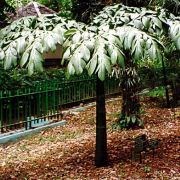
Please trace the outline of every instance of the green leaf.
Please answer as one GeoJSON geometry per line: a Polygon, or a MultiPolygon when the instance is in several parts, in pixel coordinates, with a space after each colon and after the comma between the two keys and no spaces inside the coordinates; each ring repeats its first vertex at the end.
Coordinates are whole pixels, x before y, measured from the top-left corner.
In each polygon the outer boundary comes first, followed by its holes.
{"type": "Polygon", "coordinates": [[[67,71],[69,75],[74,75],[75,71],[75,69],[72,64],[73,63],[69,62],[67,67],[67,71]]]}
{"type": "Polygon", "coordinates": [[[131,119],[132,123],[136,123],[136,117],[135,116],[131,116],[131,119]]]}
{"type": "Polygon", "coordinates": [[[17,39],[17,48],[16,46],[17,50],[17,53],[20,54],[25,51],[26,46],[26,44],[27,46],[26,41],[24,37],[20,37],[22,38],[17,39]]]}
{"type": "Polygon", "coordinates": [[[121,22],[122,20],[126,25],[130,20],[128,16],[125,16],[121,18],[121,22]]]}
{"type": "Polygon", "coordinates": [[[90,33],[86,31],[82,33],[82,37],[84,40],[88,40],[90,37],[91,33],[90,33]]]}
{"type": "Polygon", "coordinates": [[[41,72],[43,71],[43,66],[42,62],[38,61],[35,61],[35,62],[34,66],[36,71],[41,72]]]}
{"type": "MultiPolygon", "coordinates": [[[[42,61],[40,61],[36,59],[35,61],[34,59],[34,69],[39,72],[42,72],[43,70],[43,66],[42,61]]],[[[40,58],[42,58],[41,56],[40,58]]]]}
{"type": "Polygon", "coordinates": [[[34,47],[31,51],[30,55],[30,59],[33,59],[35,63],[36,62],[42,62],[43,61],[42,54],[34,47]]]}
{"type": "Polygon", "coordinates": [[[131,31],[129,32],[127,37],[124,38],[127,39],[126,44],[124,42],[124,46],[127,48],[125,49],[130,49],[132,47],[132,43],[135,38],[137,34],[133,31],[131,31]]]}
{"type": "Polygon", "coordinates": [[[144,52],[142,51],[144,51],[141,45],[141,40],[143,39],[139,39],[139,41],[137,38],[133,51],[132,49],[133,57],[136,59],[134,60],[139,60],[142,56],[144,52]]]}
{"type": "Polygon", "coordinates": [[[62,63],[64,64],[64,60],[68,59],[70,57],[71,53],[70,47],[68,47],[65,51],[63,55],[62,63]]]}
{"type": "Polygon", "coordinates": [[[121,37],[121,35],[118,39],[116,36],[115,41],[115,43],[120,47],[118,48],[123,48],[123,45],[124,37],[121,37]]]}
{"type": "Polygon", "coordinates": [[[146,40],[146,47],[147,49],[151,48],[152,44],[152,38],[151,40],[150,38],[146,40]]]}
{"type": "Polygon", "coordinates": [[[157,55],[156,59],[160,62],[162,62],[162,60],[163,56],[160,50],[158,49],[156,49],[156,55],[157,55]]]}
{"type": "Polygon", "coordinates": [[[130,116],[127,116],[126,119],[128,125],[131,121],[131,120],[130,116]]]}
{"type": "MultiPolygon", "coordinates": [[[[29,68],[28,66],[28,69],[33,69],[33,71],[30,70],[30,74],[32,74],[34,70],[42,72],[40,71],[43,71],[42,63],[43,59],[42,55],[37,49],[33,48],[30,53],[29,62],[29,63],[33,63],[33,68],[29,68]]],[[[30,67],[32,66],[31,64],[30,67]]]]}
{"type": "Polygon", "coordinates": [[[74,34],[72,38],[72,41],[75,45],[75,43],[79,43],[80,39],[81,39],[81,35],[80,32],[78,32],[74,34]]]}
{"type": "Polygon", "coordinates": [[[99,79],[103,81],[105,78],[105,66],[104,62],[102,58],[98,56],[98,65],[96,71],[97,73],[98,71],[98,75],[99,79]]]}
{"type": "Polygon", "coordinates": [[[40,52],[41,53],[45,52],[43,51],[43,47],[42,44],[38,38],[37,38],[33,45],[33,48],[40,52]]]}
{"type": "Polygon", "coordinates": [[[139,13],[130,13],[130,16],[132,20],[135,19],[136,19],[140,16],[139,13]]]}
{"type": "Polygon", "coordinates": [[[94,72],[96,68],[97,64],[98,59],[97,61],[97,55],[96,55],[94,56],[93,57],[86,66],[87,71],[88,69],[88,74],[91,76],[94,72]]]}
{"type": "Polygon", "coordinates": [[[142,17],[142,22],[146,29],[147,28],[148,29],[150,25],[150,18],[145,16],[142,17]]]}
{"type": "Polygon", "coordinates": [[[172,24],[170,28],[170,32],[171,36],[175,37],[175,36],[179,34],[180,29],[179,28],[176,24],[172,24]]]}
{"type": "Polygon", "coordinates": [[[63,28],[62,27],[59,23],[53,30],[53,32],[57,33],[58,35],[58,43],[62,45],[65,39],[64,38],[64,34],[66,30],[63,28]]]}
{"type": "Polygon", "coordinates": [[[175,43],[178,50],[180,50],[180,36],[176,41],[176,43],[175,43]]]}
{"type": "Polygon", "coordinates": [[[98,75],[99,79],[103,81],[105,78],[106,69],[107,70],[109,74],[111,72],[111,68],[110,59],[107,55],[98,53],[98,65],[96,71],[97,73],[98,71],[98,75]]]}
{"type": "Polygon", "coordinates": [[[152,20],[155,25],[161,29],[162,29],[162,24],[160,20],[158,20],[160,19],[156,17],[152,17],[152,20]]]}
{"type": "Polygon", "coordinates": [[[28,64],[28,75],[30,75],[31,76],[34,72],[34,65],[33,61],[30,61],[28,64]]]}
{"type": "Polygon", "coordinates": [[[136,19],[133,21],[134,26],[138,29],[142,29],[143,27],[143,25],[141,21],[136,19]]]}
{"type": "Polygon", "coordinates": [[[96,32],[98,28],[96,27],[98,26],[92,26],[88,27],[88,30],[95,32],[96,32]]]}
{"type": "Polygon", "coordinates": [[[77,29],[71,29],[67,30],[64,34],[65,38],[69,38],[67,37],[74,35],[77,31],[77,29]]]}
{"type": "Polygon", "coordinates": [[[84,60],[81,58],[83,58],[83,54],[82,53],[78,51],[79,52],[75,51],[77,52],[74,52],[73,56],[70,58],[70,62],[71,62],[74,68],[76,73],[79,74],[81,74],[82,73],[84,68],[86,64],[84,60]]]}
{"type": "Polygon", "coordinates": [[[125,69],[125,62],[124,55],[121,51],[118,55],[118,63],[121,67],[121,68],[125,69]]]}
{"type": "Polygon", "coordinates": [[[5,69],[9,69],[11,66],[16,65],[17,56],[17,52],[16,51],[13,47],[9,47],[6,51],[5,54],[4,63],[4,67],[5,69]]]}
{"type": "Polygon", "coordinates": [[[107,55],[103,55],[105,56],[104,59],[105,63],[104,61],[106,69],[108,72],[109,73],[111,73],[112,69],[111,65],[110,61],[111,62],[109,57],[107,55]]]}
{"type": "Polygon", "coordinates": [[[156,47],[153,43],[152,46],[148,49],[148,53],[151,59],[156,59],[157,58],[156,53],[156,47]]]}
{"type": "Polygon", "coordinates": [[[43,44],[44,50],[47,51],[50,49],[53,51],[55,51],[56,47],[57,40],[55,40],[51,34],[47,33],[44,34],[43,44]]]}
{"type": "Polygon", "coordinates": [[[114,49],[114,45],[110,44],[108,44],[107,49],[107,50],[110,57],[114,49]]]}
{"type": "Polygon", "coordinates": [[[29,27],[30,24],[29,20],[25,18],[24,21],[25,26],[29,27]]]}
{"type": "Polygon", "coordinates": [[[105,79],[105,68],[103,67],[99,68],[97,69],[99,69],[98,72],[98,76],[101,81],[104,81],[105,79]]]}
{"type": "Polygon", "coordinates": [[[116,50],[117,49],[114,49],[111,55],[111,61],[114,66],[117,62],[118,54],[116,50]]]}
{"type": "Polygon", "coordinates": [[[90,58],[90,52],[88,48],[84,45],[81,47],[84,54],[83,57],[85,61],[88,61],[90,58]]]}
{"type": "Polygon", "coordinates": [[[90,39],[84,42],[86,47],[91,51],[94,49],[94,40],[90,39]]]}
{"type": "Polygon", "coordinates": [[[3,60],[5,56],[4,52],[1,48],[0,50],[0,60],[3,60]]]}
{"type": "Polygon", "coordinates": [[[23,67],[27,62],[29,58],[29,52],[27,51],[25,51],[22,56],[21,60],[20,61],[20,66],[23,67]]]}
{"type": "Polygon", "coordinates": [[[28,44],[32,44],[34,41],[35,37],[31,34],[28,36],[28,40],[29,40],[28,44]]]}

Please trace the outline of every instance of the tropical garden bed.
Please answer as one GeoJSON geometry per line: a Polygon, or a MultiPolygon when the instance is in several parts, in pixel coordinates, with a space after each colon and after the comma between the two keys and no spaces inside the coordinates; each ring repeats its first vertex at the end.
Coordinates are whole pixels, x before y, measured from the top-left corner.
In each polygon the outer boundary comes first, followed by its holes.
{"type": "Polygon", "coordinates": [[[144,129],[130,130],[120,130],[113,125],[117,120],[120,109],[121,97],[117,99],[113,99],[113,101],[107,102],[106,109],[107,113],[108,143],[108,150],[109,166],[101,168],[96,168],[94,164],[95,134],[95,107],[90,107],[85,110],[80,112],[68,113],[63,117],[68,123],[64,126],[45,130],[40,133],[26,138],[16,142],[3,145],[0,148],[0,179],[72,179],[116,179],[120,178],[125,179],[141,179],[145,178],[166,179],[174,179],[179,178],[178,151],[178,131],[180,116],[180,108],[167,109],[163,109],[157,106],[155,102],[153,102],[146,98],[141,102],[143,111],[142,118],[144,122],[144,129]],[[135,161],[131,161],[131,150],[133,146],[133,139],[140,134],[146,134],[150,138],[157,138],[161,140],[159,147],[156,151],[154,158],[151,152],[146,153],[143,157],[143,162],[135,161]]]}
{"type": "MultiPolygon", "coordinates": [[[[36,99],[41,99],[41,95],[25,98],[19,103],[9,104],[12,93],[7,93],[6,90],[32,85],[42,76],[34,73],[37,71],[42,73],[45,60],[45,54],[51,51],[55,51],[58,47],[62,47],[62,51],[59,55],[61,59],[61,64],[66,70],[66,77],[75,76],[82,77],[85,70],[89,76],[95,76],[96,98],[96,118],[95,114],[95,107],[89,108],[82,112],[68,113],[62,117],[68,122],[66,126],[55,128],[13,143],[3,145],[0,150],[0,179],[100,179],[137,179],[142,178],[169,179],[178,178],[177,151],[179,110],[178,106],[179,102],[179,68],[180,32],[179,3],[173,0],[174,4],[170,0],[162,1],[127,1],[122,4],[112,4],[116,1],[99,1],[95,4],[93,0],[85,3],[78,1],[64,1],[61,5],[67,8],[57,8],[59,3],[46,4],[57,10],[59,14],[44,15],[40,13],[37,3],[33,3],[38,16],[30,16],[19,19],[7,25],[5,13],[14,7],[14,1],[8,5],[4,0],[1,13],[2,27],[7,26],[0,31],[0,65],[5,71],[0,69],[1,76],[0,81],[2,91],[0,94],[3,100],[0,103],[0,122],[4,121],[4,114],[10,117],[23,115],[25,119],[22,124],[27,125],[26,121],[34,115],[49,115],[49,108],[53,107],[52,113],[56,112],[55,107],[50,105],[58,99],[62,100],[60,91],[42,95],[43,99],[37,103],[36,99]],[[150,139],[155,138],[159,145],[154,158],[151,152],[143,153],[143,163],[131,161],[131,157],[134,138],[140,135],[146,136],[150,139]],[[107,80],[107,75],[118,78],[122,96],[122,100],[109,103],[105,112],[105,97],[104,84],[107,80]],[[152,91],[149,95],[154,96],[153,100],[157,100],[157,96],[166,97],[165,109],[160,108],[152,99],[143,99],[139,98],[154,87],[160,94],[156,94],[152,91]],[[151,71],[147,78],[142,78],[140,73],[141,67],[151,71]],[[10,72],[14,68],[26,69],[23,76],[18,73],[10,72]],[[10,113],[16,106],[25,107],[17,113],[10,113]],[[38,104],[37,113],[31,110],[33,104],[38,104]],[[46,107],[42,104],[49,98],[50,107],[46,102],[46,107]],[[146,80],[150,80],[152,85],[143,86],[147,84],[146,80]],[[27,103],[27,99],[34,99],[33,103],[27,103]],[[47,113],[42,113],[41,105],[45,109],[47,113]],[[27,117],[27,107],[30,107],[30,113],[27,117]],[[137,129],[143,127],[142,119],[145,125],[143,129],[137,129]],[[7,94],[11,96],[3,99],[7,94]],[[107,134],[106,131],[106,118],[107,120],[107,134]],[[119,127],[127,129],[122,131],[119,127]],[[109,157],[107,159],[107,148],[109,157]]],[[[0,126],[3,134],[11,124],[0,126]]],[[[67,95],[72,94],[73,90],[62,88],[67,95]]],[[[52,75],[48,73],[42,78],[49,79],[46,75],[52,75]]],[[[15,101],[20,98],[15,96],[15,101]]],[[[59,103],[56,107],[59,111],[59,103]]],[[[80,97],[81,103],[84,98],[80,97]]],[[[46,87],[53,87],[51,84],[46,87]]],[[[82,94],[80,89],[78,94],[82,94]]]]}

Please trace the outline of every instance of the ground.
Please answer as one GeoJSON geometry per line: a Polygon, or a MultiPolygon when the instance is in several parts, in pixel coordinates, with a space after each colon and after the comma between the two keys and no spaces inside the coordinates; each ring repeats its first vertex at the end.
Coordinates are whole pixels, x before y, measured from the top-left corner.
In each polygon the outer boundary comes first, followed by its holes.
{"type": "Polygon", "coordinates": [[[113,123],[117,120],[118,114],[120,111],[120,97],[106,103],[108,136],[108,152],[109,164],[107,167],[99,168],[94,167],[95,141],[95,107],[88,107],[85,111],[70,113],[68,113],[62,118],[67,120],[67,125],[45,130],[40,133],[22,139],[12,143],[5,144],[0,146],[0,180],[17,180],[32,179],[36,180],[65,179],[82,179],[101,180],[110,179],[114,180],[119,179],[164,179],[180,179],[179,172],[180,168],[179,164],[180,164],[178,151],[180,147],[178,143],[179,137],[178,131],[180,116],[180,108],[176,108],[170,109],[157,107],[156,104],[153,104],[148,100],[142,102],[142,118],[144,122],[144,129],[130,130],[121,130],[113,127],[113,123]],[[133,146],[133,138],[141,134],[146,134],[150,138],[157,138],[161,140],[153,158],[152,152],[143,153],[143,162],[136,161],[132,161],[131,154],[133,146]]]}

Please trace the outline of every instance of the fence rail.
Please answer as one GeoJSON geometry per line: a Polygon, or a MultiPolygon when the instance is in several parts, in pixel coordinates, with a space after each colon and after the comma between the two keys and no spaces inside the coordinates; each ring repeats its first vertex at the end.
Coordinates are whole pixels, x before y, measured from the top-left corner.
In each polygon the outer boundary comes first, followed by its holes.
{"type": "MultiPolygon", "coordinates": [[[[96,94],[96,89],[95,84],[96,79],[95,76],[90,77],[85,74],[81,76],[74,77],[69,80],[67,80],[63,74],[59,79],[45,80],[37,82],[31,86],[25,87],[19,89],[13,90],[0,90],[0,133],[11,131],[17,129],[23,128],[27,129],[36,127],[52,121],[59,121],[61,118],[61,114],[62,106],[72,103],[88,100],[94,98],[96,94]]],[[[163,82],[162,69],[142,69],[139,73],[141,79],[144,79],[140,85],[139,89],[148,88],[153,88],[157,86],[164,86],[163,82]]],[[[175,69],[167,69],[168,84],[171,88],[171,92],[173,99],[177,101],[180,97],[179,94],[180,80],[179,68],[175,69]]],[[[105,89],[106,95],[116,94],[120,92],[119,85],[119,80],[112,78],[106,78],[105,85],[105,89]]]]}
{"type": "MultiPolygon", "coordinates": [[[[0,132],[2,133],[14,130],[23,128],[27,129],[32,128],[48,123],[52,121],[57,121],[61,119],[61,107],[64,105],[94,98],[96,93],[96,89],[95,84],[96,79],[93,77],[84,78],[79,80],[78,79],[74,80],[59,80],[45,81],[37,82],[35,86],[31,87],[25,87],[20,89],[14,90],[10,90],[0,91],[0,132]]],[[[114,94],[119,92],[118,80],[113,78],[109,78],[105,83],[105,89],[107,95],[114,94]]]]}

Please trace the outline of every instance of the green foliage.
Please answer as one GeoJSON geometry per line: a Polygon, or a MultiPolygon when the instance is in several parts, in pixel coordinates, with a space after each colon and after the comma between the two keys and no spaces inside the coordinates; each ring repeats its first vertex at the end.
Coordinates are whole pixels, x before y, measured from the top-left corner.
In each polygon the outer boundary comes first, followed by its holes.
{"type": "MultiPolygon", "coordinates": [[[[19,68],[11,70],[4,70],[1,66],[0,71],[0,90],[15,90],[23,88],[28,86],[34,86],[38,84],[39,82],[50,81],[57,81],[61,83],[62,81],[62,83],[66,81],[75,81],[79,80],[79,76],[76,75],[72,76],[68,79],[66,78],[65,69],[63,69],[49,68],[42,72],[34,72],[30,77],[28,74],[27,69],[19,69],[19,68]]],[[[87,73],[83,73],[81,76],[81,79],[87,80],[89,76],[88,75],[87,73]]]]}
{"type": "Polygon", "coordinates": [[[157,87],[153,88],[155,89],[149,90],[151,91],[147,93],[147,96],[152,97],[164,97],[165,95],[165,87],[164,86],[161,86],[157,87]]]}
{"type": "MultiPolygon", "coordinates": [[[[121,4],[117,4],[117,5],[105,7],[99,14],[99,15],[94,18],[92,24],[97,26],[106,25],[110,26],[110,28],[115,28],[119,26],[123,26],[125,25],[134,27],[142,31],[149,33],[157,38],[162,41],[164,36],[169,37],[170,37],[170,39],[173,43],[169,44],[172,46],[173,44],[179,51],[180,37],[180,30],[179,26],[180,22],[179,17],[175,17],[175,16],[164,9],[160,8],[159,8],[155,11],[150,10],[145,8],[138,8],[125,6],[121,4]]],[[[168,46],[166,50],[166,51],[169,50],[169,46],[168,46]]]]}
{"type": "Polygon", "coordinates": [[[65,71],[61,69],[49,69],[41,73],[40,72],[36,72],[31,76],[29,76],[26,69],[23,69],[5,70],[2,68],[0,68],[0,90],[15,90],[28,86],[33,86],[39,82],[39,81],[50,80],[54,79],[52,80],[64,81],[65,77],[65,71]]]}
{"type": "Polygon", "coordinates": [[[6,0],[7,3],[11,6],[15,8],[15,9],[27,4],[28,3],[32,1],[30,0],[6,0]]]}
{"type": "Polygon", "coordinates": [[[60,1],[61,3],[61,7],[60,8],[59,15],[67,18],[72,18],[73,14],[72,12],[73,4],[73,0],[62,0],[60,1]]]}
{"type": "Polygon", "coordinates": [[[174,48],[179,49],[179,37],[180,31],[178,21],[176,24],[176,18],[171,14],[162,9],[162,10],[155,11],[149,10],[145,8],[140,8],[128,7],[121,4],[120,5],[110,6],[103,9],[93,20],[90,26],[83,32],[79,31],[69,36],[64,45],[66,50],[64,54],[63,62],[66,61],[68,62],[68,66],[67,71],[69,75],[82,73],[83,69],[87,69],[89,75],[97,73],[100,79],[104,81],[105,74],[106,72],[111,73],[114,65],[118,66],[125,69],[125,56],[126,58],[128,53],[135,63],[141,62],[145,62],[151,60],[157,60],[158,63],[161,64],[163,54],[160,50],[166,49],[161,41],[162,35],[170,35],[170,37],[174,43],[174,48]],[[90,53],[86,58],[84,52],[86,51],[88,55],[90,53]],[[168,27],[170,33],[168,34],[168,27]]]}
{"type": "Polygon", "coordinates": [[[175,17],[173,14],[169,13],[164,9],[158,9],[155,11],[150,10],[143,7],[143,8],[130,7],[122,5],[123,4],[119,4],[112,6],[108,6],[103,9],[104,10],[100,12],[98,16],[96,16],[93,20],[93,24],[96,25],[108,25],[112,28],[114,28],[118,26],[122,26],[126,25],[134,27],[143,31],[148,32],[154,35],[158,36],[167,33],[167,30],[171,24],[171,23],[175,21],[175,17]]]}
{"type": "Polygon", "coordinates": [[[173,21],[169,22],[171,23],[170,30],[170,36],[173,42],[174,42],[177,49],[178,50],[180,50],[180,18],[176,18],[175,21],[171,22],[173,21]]]}
{"type": "Polygon", "coordinates": [[[161,62],[161,53],[160,48],[163,47],[159,41],[145,33],[133,27],[125,26],[121,27],[117,27],[117,28],[113,30],[109,29],[109,26],[102,26],[93,32],[91,27],[84,32],[78,31],[69,36],[69,37],[64,44],[66,51],[65,51],[62,63],[66,60],[68,61],[67,73],[71,75],[82,73],[84,68],[86,68],[90,76],[94,73],[98,73],[98,77],[102,80],[104,80],[106,72],[111,73],[112,71],[112,67],[117,64],[122,68],[125,68],[125,52],[129,51],[134,60],[137,61],[147,56],[152,59],[156,59],[161,62]]]}
{"type": "Polygon", "coordinates": [[[134,128],[135,127],[142,127],[144,126],[142,120],[138,118],[136,117],[138,116],[132,115],[128,116],[120,115],[120,118],[121,120],[113,124],[112,127],[114,129],[120,129],[118,128],[123,129],[128,129],[132,127],[134,128]]]}
{"type": "Polygon", "coordinates": [[[85,68],[89,74],[97,73],[100,79],[104,80],[106,72],[111,73],[114,66],[118,66],[123,69],[125,68],[125,61],[128,53],[135,63],[137,63],[142,60],[151,59],[161,62],[163,46],[158,37],[162,34],[168,35],[164,29],[164,24],[170,28],[170,36],[175,43],[177,50],[179,47],[179,27],[178,20],[172,15],[163,10],[157,12],[148,10],[144,8],[134,8],[121,5],[107,6],[93,21],[91,25],[85,27],[85,25],[71,21],[65,19],[54,15],[52,16],[43,15],[39,17],[26,17],[14,22],[0,32],[0,36],[1,40],[0,45],[0,57],[6,70],[13,66],[20,65],[20,67],[27,67],[30,75],[35,71],[42,71],[43,53],[49,50],[55,51],[56,47],[56,44],[63,44],[65,51],[63,60],[67,65],[67,73],[69,75],[82,73],[85,68]],[[78,30],[69,30],[73,28],[78,30]],[[153,37],[156,33],[157,37],[153,37]]]}
{"type": "Polygon", "coordinates": [[[149,173],[151,171],[151,167],[150,167],[147,165],[144,166],[144,171],[145,173],[149,173]]]}
{"type": "Polygon", "coordinates": [[[64,43],[64,33],[67,29],[71,28],[75,28],[79,29],[84,26],[79,23],[79,24],[74,21],[68,21],[64,18],[53,15],[43,15],[38,17],[25,17],[19,20],[15,21],[10,25],[0,31],[0,40],[1,38],[0,47],[0,60],[3,60],[3,65],[5,69],[9,69],[17,64],[21,67],[27,67],[29,75],[33,74],[35,70],[36,71],[43,71],[42,64],[44,59],[42,54],[50,50],[53,51],[56,49],[56,45],[64,43]]]}
{"type": "Polygon", "coordinates": [[[137,118],[138,117],[131,115],[133,116],[128,116],[124,118],[124,119],[119,122],[119,126],[123,129],[128,129],[130,127],[143,127],[143,123],[141,119],[137,118]]]}
{"type": "MultiPolygon", "coordinates": [[[[155,87],[159,87],[161,86],[164,79],[163,74],[162,68],[147,68],[142,67],[144,68],[139,68],[138,73],[139,75],[141,80],[142,80],[139,86],[140,91],[141,90],[146,88],[150,89],[154,89],[155,87]]],[[[179,76],[180,78],[180,67],[176,66],[177,67],[169,67],[171,68],[166,67],[167,83],[170,84],[175,84],[176,81],[176,84],[180,83],[179,76]]],[[[142,95],[147,93],[147,91],[145,92],[140,92],[142,95]]]]}

